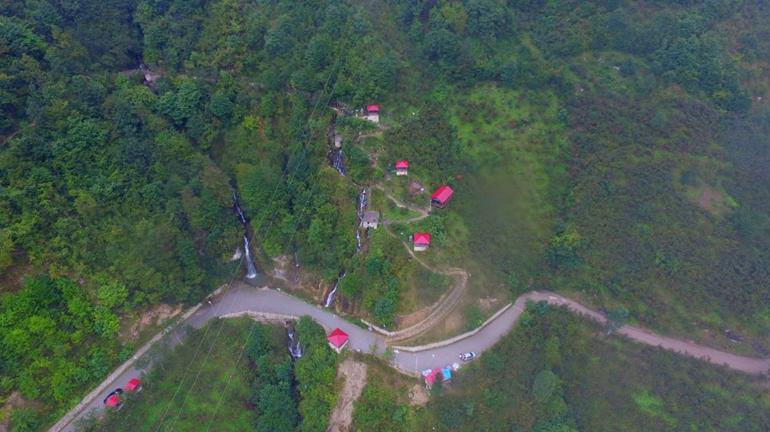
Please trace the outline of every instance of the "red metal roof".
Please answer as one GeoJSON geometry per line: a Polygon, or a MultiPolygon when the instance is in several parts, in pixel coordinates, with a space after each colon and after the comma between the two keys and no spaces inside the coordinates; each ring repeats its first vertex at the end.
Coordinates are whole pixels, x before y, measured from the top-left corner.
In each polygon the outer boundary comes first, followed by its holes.
{"type": "Polygon", "coordinates": [[[430,243],[430,233],[414,233],[413,236],[413,243],[416,244],[420,244],[429,245],[430,243]]]}
{"type": "Polygon", "coordinates": [[[442,185],[432,194],[431,199],[443,203],[447,202],[453,196],[454,192],[450,187],[446,185],[442,185]]]}
{"type": "Polygon", "coordinates": [[[139,388],[141,384],[140,380],[136,378],[131,378],[133,379],[130,379],[125,387],[126,391],[134,391],[139,388]]]}
{"type": "Polygon", "coordinates": [[[120,400],[118,396],[116,394],[112,394],[114,395],[109,396],[106,401],[105,404],[109,407],[116,407],[120,404],[120,400]]]}
{"type": "Polygon", "coordinates": [[[396,160],[395,167],[397,169],[408,169],[409,165],[409,162],[405,160],[398,160],[397,162],[396,160]]]}
{"type": "Polygon", "coordinates": [[[331,332],[327,338],[328,341],[333,345],[338,348],[342,347],[348,340],[349,338],[345,332],[338,328],[337,328],[331,332]]]}
{"type": "Polygon", "coordinates": [[[380,108],[379,105],[367,105],[366,110],[366,111],[371,113],[378,112],[379,112],[380,108]]]}

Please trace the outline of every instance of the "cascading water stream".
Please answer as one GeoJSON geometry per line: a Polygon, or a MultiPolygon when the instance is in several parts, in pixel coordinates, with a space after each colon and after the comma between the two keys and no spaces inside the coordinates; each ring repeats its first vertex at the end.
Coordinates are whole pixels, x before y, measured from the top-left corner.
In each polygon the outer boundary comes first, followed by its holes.
{"type": "Polygon", "coordinates": [[[358,199],[359,203],[358,208],[358,217],[359,221],[363,218],[365,207],[366,209],[367,197],[367,189],[363,188],[360,194],[358,199]]]}
{"type": "Polygon", "coordinates": [[[235,191],[233,191],[233,207],[239,219],[244,227],[244,245],[245,257],[247,265],[247,271],[246,278],[251,279],[255,279],[258,273],[251,254],[249,239],[248,222],[242,209],[241,209],[237,195],[235,191]]]}
{"type": "Polygon", "coordinates": [[[233,191],[233,198],[234,208],[242,224],[245,226],[247,223],[244,213],[239,204],[239,202],[236,194],[233,191]]]}
{"type": "Polygon", "coordinates": [[[250,279],[254,279],[257,275],[257,271],[254,263],[252,257],[250,249],[248,237],[244,234],[244,246],[246,258],[247,266],[247,271],[246,278],[250,279]]]}
{"type": "Polygon", "coordinates": [[[344,163],[344,158],[343,151],[341,148],[333,150],[332,155],[332,165],[342,176],[346,176],[346,171],[344,163]]]}
{"type": "Polygon", "coordinates": [[[346,273],[344,271],[339,277],[333,288],[329,293],[325,302],[324,307],[328,308],[332,305],[334,298],[334,296],[339,286],[340,281],[345,277],[346,273]]]}
{"type": "Polygon", "coordinates": [[[294,359],[302,357],[303,351],[297,335],[293,325],[289,324],[288,331],[288,335],[289,341],[288,346],[288,350],[290,354],[294,359]]]}
{"type": "Polygon", "coordinates": [[[356,254],[361,250],[362,246],[361,236],[360,231],[360,225],[362,221],[364,216],[364,212],[366,208],[367,196],[367,189],[363,188],[358,198],[357,215],[358,221],[358,225],[356,228],[356,254]]]}

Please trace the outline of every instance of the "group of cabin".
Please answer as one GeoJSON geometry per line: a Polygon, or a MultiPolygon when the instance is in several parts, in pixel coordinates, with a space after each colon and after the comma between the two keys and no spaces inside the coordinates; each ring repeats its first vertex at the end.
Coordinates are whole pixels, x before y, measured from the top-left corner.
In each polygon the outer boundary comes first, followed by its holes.
{"type": "MultiPolygon", "coordinates": [[[[434,191],[431,197],[431,206],[436,207],[441,209],[445,208],[454,196],[454,191],[449,185],[442,185],[434,191]]],[[[424,251],[428,249],[430,245],[431,239],[430,233],[426,232],[416,232],[412,234],[411,239],[414,251],[424,251]]],[[[407,175],[408,166],[408,161],[402,160],[396,162],[395,166],[397,175],[407,175]]]]}
{"type": "MultiPolygon", "coordinates": [[[[453,197],[454,193],[453,189],[447,185],[442,185],[434,191],[431,197],[431,206],[442,209],[446,207],[453,197]]],[[[430,245],[430,233],[421,232],[412,234],[412,242],[414,251],[425,251],[430,245]]],[[[365,106],[363,113],[366,119],[375,123],[379,123],[380,106],[375,104],[365,106]]],[[[367,212],[362,221],[362,227],[367,228],[377,228],[379,221],[379,212],[367,212]]],[[[409,160],[397,160],[394,165],[396,176],[407,176],[409,168],[409,160]]]]}

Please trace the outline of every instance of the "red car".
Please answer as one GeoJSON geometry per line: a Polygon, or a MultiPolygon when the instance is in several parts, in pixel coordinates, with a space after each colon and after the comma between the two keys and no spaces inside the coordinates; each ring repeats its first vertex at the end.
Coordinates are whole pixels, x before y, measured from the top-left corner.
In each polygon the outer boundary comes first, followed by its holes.
{"type": "Polygon", "coordinates": [[[103,401],[104,405],[111,408],[118,410],[124,405],[120,399],[120,395],[124,392],[121,388],[118,388],[113,391],[107,395],[107,396],[103,401]]]}
{"type": "Polygon", "coordinates": [[[142,390],[141,381],[137,378],[133,378],[128,381],[128,382],[125,387],[125,390],[129,392],[138,392],[142,390]]]}

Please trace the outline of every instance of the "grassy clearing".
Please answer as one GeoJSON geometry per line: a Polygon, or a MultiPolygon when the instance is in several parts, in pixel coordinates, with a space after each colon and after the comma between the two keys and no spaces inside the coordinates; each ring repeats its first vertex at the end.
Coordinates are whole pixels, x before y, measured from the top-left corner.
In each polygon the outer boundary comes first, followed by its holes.
{"type": "MultiPolygon", "coordinates": [[[[387,197],[383,191],[378,189],[372,189],[372,197],[369,208],[381,212],[381,219],[392,222],[401,222],[411,218],[418,217],[420,213],[405,207],[398,207],[395,202],[387,197]]],[[[403,203],[406,201],[398,199],[403,203]]]]}
{"type": "Polygon", "coordinates": [[[465,150],[476,160],[478,174],[466,184],[459,184],[457,200],[453,205],[464,221],[471,234],[469,245],[472,253],[480,257],[498,277],[513,272],[522,277],[532,276],[541,264],[545,245],[552,234],[557,203],[563,190],[566,172],[565,144],[558,100],[550,93],[522,93],[489,85],[476,87],[467,94],[458,94],[451,108],[451,121],[465,150]]]}
{"type": "Polygon", "coordinates": [[[412,225],[434,233],[434,246],[422,257],[435,267],[455,266],[465,268],[471,275],[464,301],[443,324],[421,338],[428,339],[454,335],[489,315],[506,303],[511,294],[509,280],[513,278],[517,283],[516,295],[525,290],[543,267],[546,246],[553,232],[557,202],[565,184],[566,168],[564,128],[557,99],[548,93],[522,93],[492,85],[483,85],[465,92],[457,92],[448,105],[450,124],[455,128],[462,147],[476,168],[470,176],[455,181],[456,197],[445,210],[435,210],[430,218],[412,225]],[[479,299],[491,299],[492,304],[482,305],[479,299]]]}

